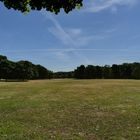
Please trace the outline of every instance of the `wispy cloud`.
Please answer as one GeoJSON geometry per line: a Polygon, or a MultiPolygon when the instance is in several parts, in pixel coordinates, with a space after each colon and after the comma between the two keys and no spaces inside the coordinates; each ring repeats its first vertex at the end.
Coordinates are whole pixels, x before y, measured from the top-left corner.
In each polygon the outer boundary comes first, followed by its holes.
{"type": "Polygon", "coordinates": [[[115,12],[116,12],[118,7],[121,6],[131,6],[129,7],[136,5],[139,0],[90,0],[87,2],[86,0],[85,4],[84,11],[89,12],[98,12],[109,9],[115,12]]]}
{"type": "Polygon", "coordinates": [[[79,28],[72,28],[62,27],[61,25],[55,18],[52,14],[49,14],[42,12],[46,19],[48,19],[53,23],[51,27],[48,27],[48,31],[52,34],[65,45],[67,45],[73,47],[78,47],[88,45],[91,41],[100,40],[101,40],[107,37],[107,36],[103,34],[104,35],[89,35],[85,33],[83,29],[79,28]]]}
{"type": "Polygon", "coordinates": [[[25,59],[25,58],[32,61],[37,61],[38,63],[38,59],[30,58],[31,57],[27,58],[28,54],[32,54],[31,53],[36,55],[41,54],[41,55],[46,57],[46,55],[51,55],[51,58],[55,59],[53,60],[58,60],[67,64],[71,63],[71,58],[72,56],[67,54],[71,54],[75,55],[75,58],[78,58],[75,60],[75,64],[77,60],[79,61],[79,60],[84,64],[91,64],[96,63],[87,56],[83,55],[81,55],[81,53],[86,52],[93,52],[93,54],[104,56],[103,55],[104,52],[104,55],[110,53],[110,54],[114,54],[114,52],[117,56],[123,53],[123,55],[128,54],[135,54],[135,55],[140,53],[140,51],[137,50],[137,48],[133,49],[91,49],[93,48],[89,49],[72,48],[68,48],[66,49],[30,49],[14,50],[6,50],[0,49],[0,52],[4,54],[14,54],[15,57],[13,58],[20,59],[25,59]],[[23,57],[21,57],[24,53],[26,55],[23,57]],[[20,55],[21,53],[22,55],[20,55]]]}
{"type": "Polygon", "coordinates": [[[49,27],[48,29],[51,34],[52,34],[58,39],[65,45],[71,46],[74,47],[78,47],[85,46],[92,42],[93,41],[101,40],[106,38],[108,36],[103,34],[101,35],[86,35],[83,31],[82,29],[76,28],[62,28],[59,23],[58,23],[57,27],[56,25],[53,27],[49,27]]]}
{"type": "Polygon", "coordinates": [[[92,50],[80,49],[82,48],[85,46],[86,46],[91,43],[95,43],[94,42],[103,40],[110,37],[114,31],[115,32],[117,30],[116,28],[112,28],[107,30],[107,29],[103,32],[99,33],[89,34],[90,33],[81,28],[74,28],[69,27],[69,28],[62,26],[58,20],[57,20],[53,14],[45,13],[47,12],[42,12],[43,15],[48,22],[49,19],[52,23],[53,24],[49,27],[47,27],[49,32],[53,35],[60,41],[62,46],[65,45],[65,47],[68,47],[68,49],[60,49],[53,53],[58,57],[58,59],[68,60],[68,57],[70,61],[71,60],[70,56],[73,55],[76,59],[80,59],[83,63],[90,64],[91,62],[92,61],[87,58],[89,57],[82,54],[77,51],[95,51],[94,49],[92,50]],[[70,53],[71,51],[71,55],[70,53]]]}
{"type": "Polygon", "coordinates": [[[64,55],[60,53],[63,52],[61,53],[66,52],[75,52],[86,51],[101,52],[129,52],[136,53],[140,53],[140,51],[138,51],[136,47],[136,49],[91,49],[93,48],[89,49],[86,49],[82,48],[84,49],[80,48],[82,49],[78,48],[70,48],[68,49],[29,49],[15,50],[4,50],[0,49],[1,52],[6,53],[32,53],[30,52],[35,53],[44,53],[42,52],[46,53],[49,52],[47,53],[53,52],[57,52],[59,56],[60,54],[61,56],[64,55]]]}
{"type": "Polygon", "coordinates": [[[57,38],[62,41],[65,45],[71,43],[71,44],[75,44],[74,40],[70,37],[70,36],[64,29],[60,24],[53,16],[52,14],[47,14],[46,12],[42,12],[42,13],[46,19],[49,19],[53,24],[53,26],[48,28],[48,31],[51,33],[57,38]]]}
{"type": "MultiPolygon", "coordinates": [[[[81,29],[75,28],[70,28],[62,27],[61,25],[55,18],[52,14],[47,14],[43,12],[42,13],[46,19],[49,19],[53,24],[53,26],[52,27],[48,27],[49,32],[51,33],[57,38],[65,45],[69,47],[69,49],[73,49],[73,48],[81,46],[86,45],[90,42],[93,37],[89,36],[84,36],[83,31],[81,29]]],[[[87,63],[90,61],[87,57],[82,55],[83,54],[80,54],[75,51],[72,51],[73,55],[78,58],[83,60],[86,64],[87,63]]],[[[65,58],[63,57],[68,58],[68,54],[67,53],[69,52],[63,51],[62,51],[60,56],[60,53],[56,52],[56,54],[59,58],[63,58],[63,59],[65,58]]]]}

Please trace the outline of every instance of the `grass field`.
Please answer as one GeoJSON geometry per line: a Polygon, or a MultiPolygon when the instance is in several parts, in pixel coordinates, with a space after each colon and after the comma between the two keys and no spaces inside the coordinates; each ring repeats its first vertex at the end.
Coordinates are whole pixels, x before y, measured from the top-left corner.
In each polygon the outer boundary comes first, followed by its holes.
{"type": "Polygon", "coordinates": [[[0,82],[0,140],[140,140],[140,81],[136,80],[69,80],[41,80],[43,81],[17,82],[0,82]]]}

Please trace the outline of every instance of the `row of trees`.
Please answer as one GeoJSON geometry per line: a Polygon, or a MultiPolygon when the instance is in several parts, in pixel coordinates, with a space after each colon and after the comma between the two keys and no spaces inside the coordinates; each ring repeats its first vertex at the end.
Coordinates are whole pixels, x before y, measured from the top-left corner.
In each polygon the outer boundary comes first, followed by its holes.
{"type": "Polygon", "coordinates": [[[0,55],[0,79],[16,79],[21,80],[38,79],[42,79],[61,78],[67,78],[86,79],[140,79],[140,63],[126,63],[119,65],[114,64],[111,66],[107,65],[103,66],[96,66],[90,65],[86,66],[82,65],[78,67],[74,71],[66,72],[57,72],[53,73],[53,72],[40,65],[36,65],[28,61],[23,61],[15,62],[8,60],[6,56],[4,56],[0,55]]]}
{"type": "Polygon", "coordinates": [[[40,65],[36,65],[28,61],[23,61],[15,62],[8,60],[6,56],[1,56],[0,54],[0,79],[17,79],[21,80],[36,79],[48,79],[52,78],[53,74],[52,72],[48,70],[44,67],[40,65]]]}
{"type": "Polygon", "coordinates": [[[104,66],[97,66],[89,65],[85,67],[86,66],[82,65],[78,67],[77,68],[74,72],[74,78],[81,79],[140,79],[140,63],[123,63],[125,64],[118,65],[114,64],[111,66],[106,65],[104,66]]]}
{"type": "Polygon", "coordinates": [[[74,72],[72,71],[68,72],[56,72],[53,74],[53,78],[57,78],[55,79],[59,78],[61,79],[62,78],[74,78],[74,72]]]}

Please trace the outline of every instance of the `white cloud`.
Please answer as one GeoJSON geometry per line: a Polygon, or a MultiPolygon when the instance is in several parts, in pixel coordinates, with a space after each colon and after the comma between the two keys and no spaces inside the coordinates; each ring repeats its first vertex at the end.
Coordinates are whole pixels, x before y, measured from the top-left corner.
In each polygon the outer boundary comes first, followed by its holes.
{"type": "Polygon", "coordinates": [[[67,32],[66,32],[56,19],[50,14],[43,13],[45,17],[49,19],[53,24],[53,27],[49,27],[48,29],[50,33],[52,33],[55,37],[59,39],[65,44],[69,44],[71,42],[73,45],[74,43],[74,42],[67,32]]]}
{"type": "MultiPolygon", "coordinates": [[[[51,33],[57,38],[64,44],[69,46],[69,49],[72,49],[78,46],[86,45],[88,44],[90,40],[86,36],[84,37],[81,29],[75,28],[66,28],[61,26],[61,25],[55,18],[52,14],[47,14],[46,12],[42,12],[42,13],[45,17],[45,18],[50,20],[53,24],[51,25],[54,25],[48,28],[48,29],[50,33],[51,33]]],[[[62,59],[63,57],[63,60],[68,59],[68,54],[66,54],[70,51],[65,51],[61,50],[61,53],[56,52],[55,54],[57,55],[58,59],[62,59]]],[[[77,58],[82,59],[82,61],[86,63],[89,62],[87,57],[79,54],[80,53],[78,53],[74,51],[72,52],[77,58]]]]}
{"type": "Polygon", "coordinates": [[[114,12],[116,12],[119,5],[120,6],[133,6],[137,4],[138,0],[90,0],[87,2],[85,2],[84,11],[89,12],[98,12],[109,9],[114,12]]]}
{"type": "MultiPolygon", "coordinates": [[[[108,37],[109,37],[112,32],[116,31],[116,29],[110,29],[103,32],[99,34],[91,35],[84,30],[85,29],[77,28],[72,28],[62,27],[58,20],[51,14],[45,13],[47,12],[42,12],[42,13],[47,21],[50,20],[52,23],[53,24],[49,27],[47,27],[49,32],[53,35],[63,44],[69,48],[67,49],[57,50],[57,51],[53,53],[58,57],[58,59],[68,60],[69,52],[71,52],[75,57],[79,59],[85,63],[89,63],[90,61],[87,56],[82,55],[82,54],[77,52],[77,51],[81,51],[80,49],[92,42],[102,40],[108,37]],[[59,53],[57,52],[58,50],[59,52],[59,53]]],[[[84,51],[83,49],[82,51],[84,51]]],[[[93,49],[92,51],[94,51],[93,49]]],[[[70,57],[69,58],[70,60],[70,57]]]]}
{"type": "Polygon", "coordinates": [[[66,49],[32,49],[28,50],[30,49],[15,50],[11,50],[7,49],[9,50],[4,50],[0,49],[1,52],[4,53],[25,53],[25,54],[33,52],[31,53],[44,53],[42,52],[47,53],[52,53],[56,54],[55,53],[59,56],[63,57],[64,56],[63,53],[76,52],[88,51],[91,52],[91,51],[96,52],[129,52],[136,53],[140,53],[140,51],[137,50],[137,48],[133,49],[134,48],[130,49],[98,49],[88,48],[90,49],[82,48],[70,48],[66,49]]]}
{"type": "Polygon", "coordinates": [[[68,34],[74,38],[76,37],[77,39],[77,37],[82,35],[83,33],[83,31],[81,29],[77,28],[67,28],[65,29],[68,34]]]}
{"type": "Polygon", "coordinates": [[[55,18],[52,14],[48,14],[45,12],[43,12],[43,15],[53,23],[51,27],[48,27],[48,31],[52,34],[65,45],[67,45],[73,47],[79,47],[87,45],[92,41],[105,39],[106,35],[88,35],[80,28],[70,28],[62,27],[61,25],[55,18]]]}

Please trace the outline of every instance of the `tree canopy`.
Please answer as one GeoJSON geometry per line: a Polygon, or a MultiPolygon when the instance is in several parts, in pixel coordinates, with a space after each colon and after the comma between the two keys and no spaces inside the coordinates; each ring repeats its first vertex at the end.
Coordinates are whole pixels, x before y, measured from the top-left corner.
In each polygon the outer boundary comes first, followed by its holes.
{"type": "Polygon", "coordinates": [[[74,74],[74,78],[79,79],[140,79],[140,63],[136,63],[136,62],[134,63],[124,63],[119,65],[115,64],[114,64],[111,66],[106,65],[104,66],[97,66],[89,65],[85,67],[86,66],[82,65],[76,68],[78,69],[75,69],[74,74]]]}
{"type": "Polygon", "coordinates": [[[0,79],[16,79],[21,80],[38,79],[48,79],[52,78],[52,76],[53,72],[40,65],[36,65],[29,61],[25,61],[21,60],[22,61],[15,62],[8,60],[6,56],[4,56],[0,55],[0,79]]]}
{"type": "Polygon", "coordinates": [[[71,11],[77,7],[83,6],[82,5],[83,0],[0,0],[0,1],[4,3],[5,7],[7,7],[9,9],[13,8],[14,10],[18,10],[22,12],[27,12],[31,10],[40,10],[45,9],[47,11],[54,12],[55,14],[59,13],[61,9],[65,9],[63,10],[67,13],[71,11]]]}
{"type": "Polygon", "coordinates": [[[8,60],[6,56],[4,56],[0,55],[0,80],[3,79],[8,79],[15,80],[13,79],[21,80],[40,79],[62,78],[66,78],[85,79],[140,79],[140,63],[128,63],[118,64],[114,64],[111,66],[107,65],[103,66],[99,66],[91,65],[86,66],[82,65],[78,67],[73,71],[65,72],[53,72],[40,65],[36,65],[29,61],[22,60],[17,62],[15,62],[8,60]]]}

